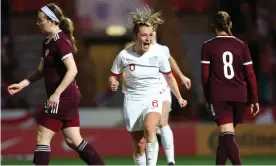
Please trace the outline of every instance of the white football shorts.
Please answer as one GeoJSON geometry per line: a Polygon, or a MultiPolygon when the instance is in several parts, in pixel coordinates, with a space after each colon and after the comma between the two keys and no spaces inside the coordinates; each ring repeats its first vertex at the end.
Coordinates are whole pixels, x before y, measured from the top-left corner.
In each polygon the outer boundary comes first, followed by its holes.
{"type": "Polygon", "coordinates": [[[162,100],[161,96],[153,96],[151,97],[147,97],[143,99],[137,100],[130,99],[126,97],[124,99],[124,111],[125,123],[126,127],[129,132],[138,131],[143,131],[144,129],[144,119],[146,115],[147,114],[151,112],[157,112],[161,114],[162,116],[162,104],[163,100],[162,100]]]}

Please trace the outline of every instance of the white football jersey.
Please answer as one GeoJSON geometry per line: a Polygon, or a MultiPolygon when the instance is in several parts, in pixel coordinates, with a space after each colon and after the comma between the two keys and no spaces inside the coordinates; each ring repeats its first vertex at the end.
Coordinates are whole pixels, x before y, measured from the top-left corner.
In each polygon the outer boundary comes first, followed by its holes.
{"type": "MultiPolygon", "coordinates": [[[[167,46],[156,43],[155,45],[154,43],[154,46],[161,50],[162,50],[163,54],[161,54],[165,56],[165,58],[169,59],[170,57],[170,52],[168,47],[167,46]]],[[[161,72],[160,74],[160,77],[162,86],[163,88],[167,88],[170,89],[164,76],[161,72]]]]}
{"type": "Polygon", "coordinates": [[[127,98],[132,99],[136,99],[148,97],[148,95],[160,95],[161,90],[162,86],[161,85],[160,72],[165,74],[169,74],[171,72],[171,68],[168,59],[165,54],[164,50],[157,45],[152,45],[148,51],[141,56],[134,52],[131,47],[125,49],[120,52],[117,56],[113,63],[111,71],[112,73],[117,75],[123,72],[125,73],[125,84],[123,87],[123,92],[127,98]]]}

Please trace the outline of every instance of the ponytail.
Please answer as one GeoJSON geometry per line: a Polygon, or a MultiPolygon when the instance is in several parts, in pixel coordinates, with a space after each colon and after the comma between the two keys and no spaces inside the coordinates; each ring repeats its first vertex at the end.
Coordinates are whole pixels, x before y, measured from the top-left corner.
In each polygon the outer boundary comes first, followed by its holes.
{"type": "Polygon", "coordinates": [[[211,26],[215,32],[215,30],[221,31],[225,31],[228,35],[232,36],[232,33],[230,29],[229,25],[231,21],[230,17],[227,13],[223,11],[219,11],[215,16],[213,19],[213,24],[211,26]]]}
{"type": "Polygon", "coordinates": [[[226,32],[228,35],[232,36],[232,33],[226,22],[225,21],[223,27],[222,25],[222,30],[226,32]]]}
{"type": "Polygon", "coordinates": [[[59,28],[68,36],[72,43],[73,48],[73,52],[75,53],[77,52],[76,41],[74,35],[74,31],[75,29],[73,23],[70,18],[64,17],[63,17],[60,22],[59,24],[59,28]]]}

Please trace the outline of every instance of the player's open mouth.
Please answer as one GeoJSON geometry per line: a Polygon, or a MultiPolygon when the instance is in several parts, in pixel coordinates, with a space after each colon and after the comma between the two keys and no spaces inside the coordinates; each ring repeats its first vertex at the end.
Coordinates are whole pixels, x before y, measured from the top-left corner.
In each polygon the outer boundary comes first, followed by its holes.
{"type": "Polygon", "coordinates": [[[148,43],[144,42],[146,43],[143,43],[143,48],[147,48],[145,49],[149,48],[150,44],[148,41],[148,43]]]}

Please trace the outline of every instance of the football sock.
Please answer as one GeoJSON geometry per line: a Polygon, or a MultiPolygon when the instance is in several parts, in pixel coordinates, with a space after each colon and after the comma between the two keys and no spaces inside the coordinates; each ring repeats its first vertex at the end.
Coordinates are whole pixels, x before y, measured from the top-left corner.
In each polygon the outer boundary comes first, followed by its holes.
{"type": "Polygon", "coordinates": [[[36,148],[35,153],[34,151],[33,165],[48,165],[50,160],[50,155],[51,151],[50,146],[46,145],[37,145],[36,148]]]}
{"type": "Polygon", "coordinates": [[[77,148],[77,150],[81,159],[84,161],[89,165],[104,165],[104,163],[102,159],[95,149],[91,146],[87,142],[83,140],[77,148]]]}
{"type": "Polygon", "coordinates": [[[224,146],[222,135],[220,133],[218,141],[218,145],[216,155],[216,165],[225,165],[227,160],[227,154],[226,150],[224,146]]]}
{"type": "Polygon", "coordinates": [[[157,140],[156,139],[151,141],[146,144],[147,160],[149,166],[156,166],[158,157],[159,147],[157,140]]]}
{"type": "Polygon", "coordinates": [[[175,164],[174,153],[174,145],[173,134],[171,129],[169,125],[165,126],[160,128],[161,132],[161,137],[162,143],[164,150],[167,160],[168,163],[172,163],[171,162],[175,164]]]}
{"type": "Polygon", "coordinates": [[[222,138],[224,147],[226,149],[227,155],[233,165],[241,165],[240,153],[239,152],[238,146],[236,142],[234,133],[232,132],[225,132],[221,133],[222,138]]]}
{"type": "Polygon", "coordinates": [[[134,163],[139,166],[146,166],[146,161],[147,163],[146,158],[146,156],[144,152],[143,155],[139,156],[133,155],[134,163]]]}

